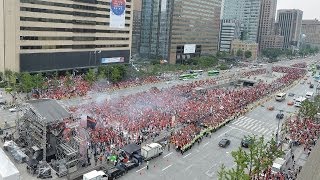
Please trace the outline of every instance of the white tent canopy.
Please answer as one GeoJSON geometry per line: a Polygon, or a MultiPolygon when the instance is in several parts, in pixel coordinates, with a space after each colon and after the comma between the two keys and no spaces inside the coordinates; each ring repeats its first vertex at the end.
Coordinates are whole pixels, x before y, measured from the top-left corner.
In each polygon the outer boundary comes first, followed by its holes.
{"type": "Polygon", "coordinates": [[[1,147],[0,149],[0,180],[4,179],[9,180],[18,180],[20,179],[20,175],[18,170],[5,153],[1,147]]]}

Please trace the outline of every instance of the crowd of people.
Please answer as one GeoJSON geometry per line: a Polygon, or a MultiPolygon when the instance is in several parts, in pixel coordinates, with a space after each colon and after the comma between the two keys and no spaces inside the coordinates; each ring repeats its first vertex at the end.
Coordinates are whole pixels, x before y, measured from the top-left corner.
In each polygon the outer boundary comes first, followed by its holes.
{"type": "Polygon", "coordinates": [[[308,65],[304,62],[300,63],[296,63],[291,65],[292,67],[301,68],[306,68],[307,66],[308,65]]]}
{"type": "Polygon", "coordinates": [[[40,98],[62,99],[86,96],[89,91],[96,92],[114,91],[115,90],[121,89],[138,86],[147,84],[160,82],[166,79],[155,77],[157,76],[152,76],[141,78],[132,79],[115,83],[101,82],[97,82],[91,85],[84,79],[84,75],[79,75],[75,76],[61,76],[58,78],[47,78],[43,86],[48,88],[38,90],[38,93],[33,93],[40,98]]]}
{"type": "MultiPolygon", "coordinates": [[[[91,143],[102,143],[106,144],[105,148],[106,152],[113,148],[119,148],[124,145],[130,143],[141,143],[148,139],[154,138],[164,130],[175,129],[171,137],[172,142],[177,149],[181,149],[192,141],[201,130],[202,124],[206,127],[215,127],[229,118],[245,113],[247,105],[283,87],[304,76],[305,71],[301,69],[285,67],[273,67],[273,71],[284,73],[283,76],[275,80],[270,84],[262,82],[257,83],[254,87],[235,88],[212,88],[217,82],[213,79],[200,80],[185,84],[162,89],[153,88],[148,91],[143,92],[100,102],[94,102],[84,105],[80,105],[75,108],[75,113],[79,115],[84,114],[93,118],[97,121],[96,129],[89,130],[91,135],[91,143]]],[[[264,69],[258,69],[242,75],[248,76],[266,73],[264,69]]]]}
{"type": "Polygon", "coordinates": [[[312,149],[312,148],[316,143],[320,135],[320,124],[315,121],[311,119],[305,118],[302,119],[295,116],[290,118],[287,122],[286,130],[289,135],[289,137],[293,144],[301,145],[304,147],[304,151],[309,155],[312,149]]]}

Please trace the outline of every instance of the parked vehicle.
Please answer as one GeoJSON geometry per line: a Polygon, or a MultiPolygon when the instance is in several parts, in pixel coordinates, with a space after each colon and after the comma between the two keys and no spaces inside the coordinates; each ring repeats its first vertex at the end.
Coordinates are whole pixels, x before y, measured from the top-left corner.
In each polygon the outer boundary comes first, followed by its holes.
{"type": "Polygon", "coordinates": [[[113,180],[124,175],[125,173],[126,172],[116,167],[114,167],[109,169],[106,171],[107,177],[108,175],[108,180],[113,180]]]}
{"type": "Polygon", "coordinates": [[[311,99],[312,98],[314,93],[312,92],[307,92],[305,97],[308,99],[311,99]]]}
{"type": "Polygon", "coordinates": [[[156,157],[161,155],[163,153],[163,149],[161,145],[157,143],[152,143],[147,145],[146,145],[141,148],[141,154],[144,158],[144,160],[149,160],[156,157]]]}
{"type": "Polygon", "coordinates": [[[83,175],[83,180],[107,180],[107,175],[102,171],[101,171],[94,170],[90,172],[83,175]]]}

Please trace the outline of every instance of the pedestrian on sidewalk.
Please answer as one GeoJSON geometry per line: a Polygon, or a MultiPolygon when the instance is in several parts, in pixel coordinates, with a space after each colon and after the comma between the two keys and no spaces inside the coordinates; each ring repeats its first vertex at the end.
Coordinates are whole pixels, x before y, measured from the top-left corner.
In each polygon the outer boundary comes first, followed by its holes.
{"type": "Polygon", "coordinates": [[[147,161],[147,171],[149,168],[149,161],[147,161]]]}
{"type": "Polygon", "coordinates": [[[96,156],[94,156],[95,166],[97,166],[98,157],[96,156]]]}

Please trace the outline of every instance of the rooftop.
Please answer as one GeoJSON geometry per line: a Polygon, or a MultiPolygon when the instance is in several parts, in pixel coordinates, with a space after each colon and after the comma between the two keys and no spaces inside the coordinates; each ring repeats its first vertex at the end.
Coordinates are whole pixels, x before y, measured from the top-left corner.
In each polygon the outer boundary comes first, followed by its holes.
{"type": "Polygon", "coordinates": [[[38,100],[33,100],[27,101],[27,105],[28,103],[31,107],[33,111],[34,110],[37,115],[41,117],[41,119],[47,123],[50,123],[70,117],[71,117],[71,114],[55,100],[51,99],[36,99],[38,100]]]}

